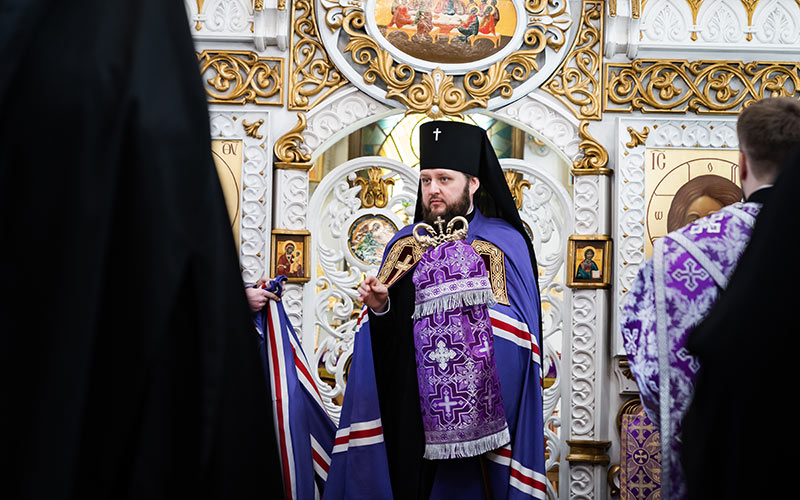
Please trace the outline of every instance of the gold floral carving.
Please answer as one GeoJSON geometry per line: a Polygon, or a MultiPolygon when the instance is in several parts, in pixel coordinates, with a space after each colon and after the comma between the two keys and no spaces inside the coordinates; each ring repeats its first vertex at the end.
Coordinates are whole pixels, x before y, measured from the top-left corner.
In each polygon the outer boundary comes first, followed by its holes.
{"type": "MultiPolygon", "coordinates": [[[[740,0],[744,7],[747,13],[748,22],[747,23],[748,27],[752,27],[752,20],[754,12],[760,0],[740,0]]],[[[752,41],[752,32],[748,31],[746,38],[748,41],[752,41]]]]}
{"type": "Polygon", "coordinates": [[[337,89],[348,82],[336,68],[328,56],[318,36],[313,0],[294,0],[292,3],[291,18],[293,22],[290,40],[289,70],[290,74],[288,85],[288,109],[306,111],[312,109],[337,89]]]}
{"type": "Polygon", "coordinates": [[[277,140],[274,147],[274,154],[278,161],[275,165],[276,168],[295,169],[310,169],[312,165],[310,162],[311,157],[300,149],[300,146],[304,141],[302,134],[307,125],[307,121],[306,116],[302,113],[298,113],[298,122],[292,129],[277,140]]]}
{"type": "Polygon", "coordinates": [[[369,178],[357,177],[353,182],[361,186],[360,201],[361,199],[361,208],[370,208],[374,207],[381,208],[385,208],[389,199],[388,186],[394,186],[394,180],[390,178],[386,179],[382,179],[382,169],[378,167],[370,167],[367,172],[369,178]]]}
{"type": "MultiPolygon", "coordinates": [[[[640,6],[640,0],[630,0],[631,4],[631,19],[639,19],[640,15],[640,9],[644,5],[640,6]]],[[[607,0],[608,5],[609,9],[609,17],[616,17],[617,13],[617,0],[607,0]]]]}
{"type": "MultiPolygon", "coordinates": [[[[700,8],[704,0],[686,0],[686,2],[689,6],[692,14],[692,25],[695,26],[697,25],[697,16],[700,8]]],[[[693,31],[691,37],[692,40],[697,40],[697,31],[693,31]]]]}
{"type": "Polygon", "coordinates": [[[589,121],[584,120],[579,123],[579,136],[582,140],[579,144],[579,148],[584,151],[584,157],[573,162],[572,174],[576,175],[610,175],[612,170],[605,168],[608,163],[608,153],[602,145],[588,133],[588,129],[589,121]]]}
{"type": "Polygon", "coordinates": [[[531,185],[529,181],[523,178],[523,173],[510,169],[504,171],[504,176],[515,203],[518,210],[521,209],[523,200],[522,191],[524,189],[530,188],[531,185]]]}
{"type": "Polygon", "coordinates": [[[532,21],[524,35],[525,47],[482,71],[472,70],[457,80],[437,67],[430,73],[419,72],[407,64],[399,63],[370,36],[364,31],[365,19],[361,4],[353,2],[346,5],[334,2],[323,2],[327,9],[326,22],[331,31],[341,29],[349,40],[342,51],[350,54],[354,63],[365,67],[363,78],[365,83],[386,88],[386,97],[400,101],[407,109],[407,113],[423,113],[433,118],[449,115],[458,115],[470,109],[487,107],[489,99],[493,97],[511,97],[514,91],[513,82],[525,82],[538,68],[537,59],[547,46],[557,51],[563,43],[563,32],[569,28],[571,21],[565,21],[567,2],[563,2],[559,10],[549,11],[549,0],[526,0],[526,9],[532,21]],[[549,27],[558,30],[562,36],[557,36],[549,27]]]}
{"type": "Polygon", "coordinates": [[[624,145],[628,148],[633,148],[641,145],[645,145],[648,136],[650,131],[649,127],[645,126],[641,132],[636,131],[633,127],[629,126],[627,130],[632,140],[624,145]]]}
{"type": "Polygon", "coordinates": [[[205,88],[209,103],[222,104],[238,104],[253,103],[263,105],[283,106],[283,84],[282,80],[283,62],[282,58],[260,57],[257,53],[246,51],[204,51],[198,55],[200,70],[206,83],[205,88]]]}
{"type": "Polygon", "coordinates": [[[253,123],[248,123],[244,120],[242,120],[242,124],[243,128],[248,136],[258,139],[263,139],[262,135],[258,134],[258,130],[262,124],[263,126],[264,120],[260,119],[253,123]]]}
{"type": "Polygon", "coordinates": [[[602,103],[600,82],[603,62],[601,48],[603,28],[604,4],[601,0],[584,0],[582,6],[581,22],[578,33],[568,55],[554,74],[541,88],[554,96],[567,106],[578,119],[598,120],[602,118],[602,103]]]}
{"type": "Polygon", "coordinates": [[[683,113],[690,111],[700,114],[736,114],[753,101],[766,97],[789,96],[800,96],[800,62],[770,62],[756,61],[747,63],[738,61],[673,61],[640,59],[627,63],[608,63],[606,70],[606,111],[625,112],[636,110],[643,112],[666,112],[683,113]]]}
{"type": "Polygon", "coordinates": [[[263,9],[263,0],[254,0],[253,3],[254,11],[262,11],[263,9]]]}
{"type": "MultiPolygon", "coordinates": [[[[204,3],[205,0],[196,0],[197,8],[197,13],[199,14],[202,12],[204,3]]],[[[201,21],[200,23],[199,17],[195,25],[195,29],[199,32],[202,28],[201,21]]]]}

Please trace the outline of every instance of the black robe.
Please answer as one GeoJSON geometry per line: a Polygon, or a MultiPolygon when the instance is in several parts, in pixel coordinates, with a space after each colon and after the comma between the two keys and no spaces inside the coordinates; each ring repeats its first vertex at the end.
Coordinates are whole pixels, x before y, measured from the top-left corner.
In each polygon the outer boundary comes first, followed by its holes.
{"type": "Polygon", "coordinates": [[[688,347],[702,365],[696,380],[693,400],[683,421],[681,459],[684,469],[690,499],[723,498],[727,499],[786,498],[793,496],[795,488],[790,479],[796,467],[795,448],[785,441],[795,423],[791,400],[797,389],[796,358],[800,349],[798,319],[790,285],[794,283],[793,261],[800,224],[796,214],[797,185],[800,180],[800,148],[787,164],[771,192],[756,191],[751,200],[767,196],[747,246],[725,291],[705,319],[690,335],[688,347]]]}
{"type": "Polygon", "coordinates": [[[279,498],[282,490],[269,398],[241,280],[234,244],[210,150],[207,107],[183,4],[178,0],[75,0],[7,0],[0,9],[0,48],[4,62],[0,77],[0,261],[3,265],[0,322],[3,338],[5,440],[3,498],[23,499],[108,498],[279,498]]]}
{"type": "Polygon", "coordinates": [[[399,499],[427,499],[430,495],[435,472],[435,462],[423,459],[425,445],[424,432],[421,414],[413,332],[412,314],[414,309],[415,290],[412,278],[414,272],[407,272],[390,289],[390,311],[381,317],[370,312],[371,330],[382,334],[372,336],[373,357],[383,430],[393,495],[399,499]]]}

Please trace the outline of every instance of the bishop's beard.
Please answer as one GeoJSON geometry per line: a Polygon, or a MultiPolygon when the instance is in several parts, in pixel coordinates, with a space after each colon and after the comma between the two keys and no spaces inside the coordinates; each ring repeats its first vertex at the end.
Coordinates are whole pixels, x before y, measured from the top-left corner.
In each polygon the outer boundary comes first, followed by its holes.
{"type": "Polygon", "coordinates": [[[439,215],[432,214],[430,210],[430,205],[423,202],[422,207],[422,215],[423,221],[432,226],[437,217],[441,217],[447,224],[453,217],[460,216],[466,216],[471,204],[471,199],[469,191],[469,185],[467,182],[460,197],[452,204],[447,204],[444,212],[439,215]]]}

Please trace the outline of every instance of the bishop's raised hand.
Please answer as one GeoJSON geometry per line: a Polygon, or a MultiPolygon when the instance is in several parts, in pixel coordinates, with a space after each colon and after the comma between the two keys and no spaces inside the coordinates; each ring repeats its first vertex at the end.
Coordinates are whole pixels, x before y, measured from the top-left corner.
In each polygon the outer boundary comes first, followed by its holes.
{"type": "Polygon", "coordinates": [[[358,291],[360,301],[374,312],[381,313],[385,311],[388,305],[388,288],[374,276],[367,276],[365,280],[359,285],[358,291]]]}

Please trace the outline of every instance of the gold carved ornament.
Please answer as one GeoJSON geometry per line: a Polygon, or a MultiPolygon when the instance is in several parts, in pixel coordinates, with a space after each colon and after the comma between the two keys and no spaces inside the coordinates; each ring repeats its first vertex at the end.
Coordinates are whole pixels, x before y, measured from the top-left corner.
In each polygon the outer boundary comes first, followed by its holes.
{"type": "Polygon", "coordinates": [[[354,183],[361,186],[360,200],[361,202],[361,208],[373,208],[371,207],[384,208],[389,202],[388,186],[394,186],[394,180],[390,178],[386,179],[382,179],[382,168],[372,166],[367,170],[368,178],[360,177],[355,177],[354,183]]]}
{"type": "Polygon", "coordinates": [[[530,188],[531,184],[528,180],[524,179],[522,173],[511,169],[504,171],[505,179],[511,193],[517,209],[521,209],[523,200],[522,191],[523,189],[530,188]]]}
{"type": "Polygon", "coordinates": [[[318,35],[313,0],[294,0],[292,4],[291,17],[293,21],[290,37],[289,73],[288,92],[288,109],[307,111],[319,104],[333,92],[348,82],[336,68],[328,56],[318,35]]]}
{"type": "Polygon", "coordinates": [[[582,140],[579,144],[579,148],[584,151],[584,157],[573,162],[572,174],[576,175],[610,175],[612,171],[605,166],[608,164],[608,153],[602,145],[588,133],[588,128],[589,122],[586,120],[580,122],[579,127],[579,136],[582,140]]]}
{"type": "MultiPolygon", "coordinates": [[[[754,12],[760,0],[740,0],[744,6],[747,13],[747,24],[748,28],[752,26],[752,20],[754,12]]],[[[749,42],[752,40],[752,31],[748,31],[746,38],[749,42]]]]}
{"type": "Polygon", "coordinates": [[[781,62],[701,61],[640,59],[627,63],[608,63],[606,70],[606,112],[628,112],[634,110],[645,112],[666,112],[683,113],[690,111],[700,114],[735,114],[755,100],[770,97],[800,96],[800,62],[781,62]]]}
{"type": "MultiPolygon", "coordinates": [[[[432,118],[438,118],[444,115],[458,116],[472,108],[487,107],[489,99],[494,96],[511,97],[513,93],[512,81],[525,82],[538,68],[537,57],[548,45],[555,50],[559,50],[564,38],[548,31],[548,24],[566,12],[567,2],[557,11],[548,12],[548,0],[527,0],[525,5],[532,22],[523,37],[528,48],[517,51],[483,71],[474,70],[465,74],[459,85],[454,78],[438,68],[429,73],[419,72],[407,64],[399,63],[370,36],[364,31],[365,19],[361,3],[353,2],[346,5],[334,2],[323,2],[327,10],[326,23],[332,31],[341,29],[349,38],[343,52],[350,53],[354,62],[366,68],[363,74],[364,82],[371,85],[380,83],[386,87],[386,97],[397,100],[407,108],[407,113],[423,113],[432,118]]],[[[570,22],[555,25],[558,30],[569,28],[570,22]]]]}
{"type": "Polygon", "coordinates": [[[278,161],[274,164],[276,168],[289,169],[297,169],[308,170],[312,167],[310,155],[301,150],[300,146],[304,141],[302,134],[307,125],[307,121],[306,116],[302,113],[298,113],[298,122],[292,129],[277,140],[274,146],[274,154],[278,161]]]}
{"type": "Polygon", "coordinates": [[[263,139],[262,135],[258,134],[258,130],[263,123],[264,123],[264,119],[260,119],[253,123],[248,123],[244,120],[242,120],[242,125],[247,135],[256,139],[263,139]]]}
{"type": "Polygon", "coordinates": [[[600,0],[583,0],[581,19],[579,30],[568,55],[550,79],[542,85],[542,89],[557,98],[568,107],[577,118],[584,119],[598,120],[602,118],[602,89],[600,83],[603,61],[601,51],[604,11],[604,3],[600,0]]]}
{"type": "MultiPolygon", "coordinates": [[[[644,4],[640,5],[640,0],[630,0],[631,4],[631,19],[639,19],[641,11],[644,4]]],[[[616,17],[617,13],[617,0],[607,0],[609,8],[609,17],[616,17]]],[[[646,0],[643,1],[646,2],[646,0]]]]}
{"type": "MultiPolygon", "coordinates": [[[[691,11],[692,15],[692,25],[695,26],[697,25],[697,18],[699,10],[704,0],[685,0],[689,7],[691,11]]],[[[697,31],[692,31],[691,40],[697,40],[697,31]]]]}
{"type": "Polygon", "coordinates": [[[610,458],[608,454],[608,450],[611,445],[611,441],[575,440],[566,440],[569,447],[569,452],[565,458],[571,463],[583,463],[597,465],[606,465],[610,463],[610,458]]]}
{"type": "Polygon", "coordinates": [[[628,126],[627,130],[632,140],[624,145],[628,148],[633,148],[641,145],[645,145],[648,136],[650,131],[649,127],[645,126],[641,132],[636,131],[632,126],[628,126]]]}
{"type": "Polygon", "coordinates": [[[256,53],[248,51],[204,51],[198,55],[200,70],[206,83],[205,88],[209,103],[222,104],[251,104],[283,106],[283,58],[261,57],[256,53]],[[208,72],[212,72],[210,78],[206,78],[208,72]]]}

